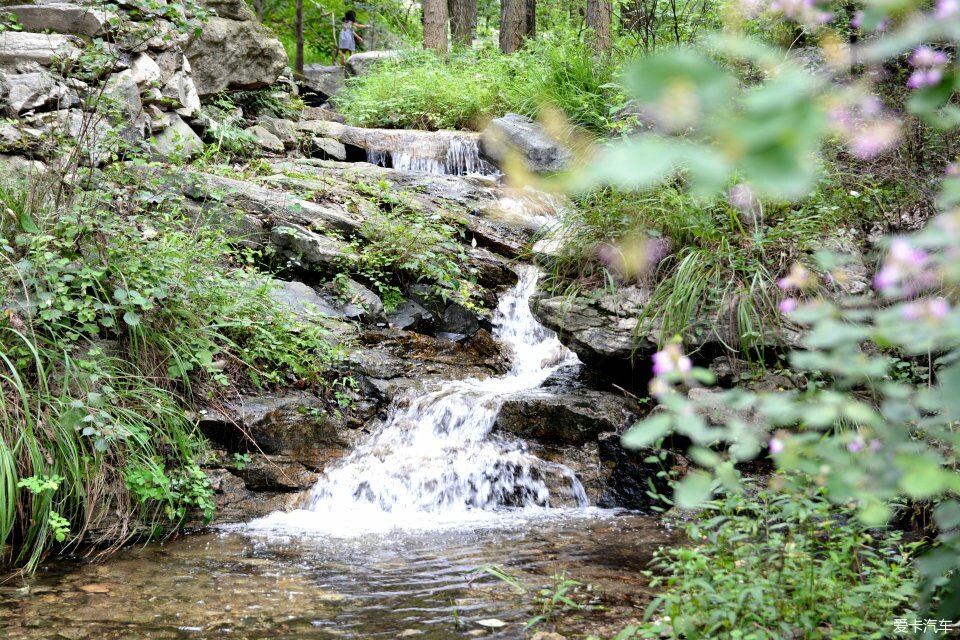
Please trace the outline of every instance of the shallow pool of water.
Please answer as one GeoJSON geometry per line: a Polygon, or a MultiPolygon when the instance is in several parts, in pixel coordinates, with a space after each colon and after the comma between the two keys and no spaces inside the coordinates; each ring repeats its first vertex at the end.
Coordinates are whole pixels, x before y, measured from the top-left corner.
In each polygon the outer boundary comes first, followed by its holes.
{"type": "Polygon", "coordinates": [[[629,514],[582,510],[486,519],[466,526],[382,531],[348,537],[313,535],[295,528],[241,528],[188,535],[175,541],[124,550],[103,564],[80,560],[62,561],[45,567],[29,580],[16,579],[0,586],[0,636],[11,640],[180,638],[293,639],[418,637],[427,640],[470,637],[522,638],[524,624],[531,616],[531,593],[522,593],[476,568],[495,563],[533,589],[553,585],[551,576],[563,574],[593,587],[577,596],[607,609],[585,609],[565,618],[560,627],[571,639],[591,633],[615,633],[630,617],[638,618],[650,596],[640,573],[655,548],[669,542],[671,534],[651,518],[629,514]],[[478,623],[491,618],[508,624],[493,630],[478,623]]]}

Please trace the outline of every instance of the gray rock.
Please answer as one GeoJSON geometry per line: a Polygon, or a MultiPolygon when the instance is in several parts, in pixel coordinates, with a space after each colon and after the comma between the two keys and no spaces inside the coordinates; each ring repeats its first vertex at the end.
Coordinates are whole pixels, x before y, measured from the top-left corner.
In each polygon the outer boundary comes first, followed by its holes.
{"type": "Polygon", "coordinates": [[[342,418],[329,411],[324,400],[304,392],[292,392],[282,395],[268,393],[228,402],[222,410],[208,409],[200,416],[199,427],[206,436],[230,451],[255,449],[254,444],[268,455],[284,455],[312,470],[321,470],[328,462],[343,455],[355,441],[357,435],[345,427],[342,418]]]}
{"type": "Polygon", "coordinates": [[[456,303],[452,303],[447,306],[443,312],[442,320],[437,328],[439,332],[467,337],[474,335],[480,328],[480,324],[476,313],[456,303]]]}
{"type": "MultiPolygon", "coordinates": [[[[314,159],[301,159],[294,161],[279,161],[270,163],[277,172],[298,175],[296,179],[284,177],[283,182],[291,188],[330,191],[330,180],[334,179],[343,186],[344,196],[360,188],[386,180],[393,184],[395,189],[404,192],[404,197],[417,207],[428,212],[438,212],[458,218],[479,244],[504,256],[517,257],[523,253],[537,226],[533,212],[529,217],[505,211],[530,201],[531,195],[524,191],[505,188],[488,178],[473,176],[437,175],[383,168],[363,163],[339,163],[314,159]],[[315,181],[298,176],[316,175],[315,181]]],[[[536,217],[541,218],[552,211],[549,207],[536,210],[536,217]]]]}
{"type": "Polygon", "coordinates": [[[339,278],[329,287],[336,299],[343,301],[341,312],[347,319],[374,321],[384,318],[384,306],[379,296],[370,289],[350,278],[339,278]]]}
{"type": "Polygon", "coordinates": [[[9,115],[16,116],[27,111],[45,109],[66,109],[79,104],[79,99],[77,95],[55,79],[51,74],[45,71],[33,72],[6,76],[5,83],[7,87],[6,110],[9,115]]]}
{"type": "Polygon", "coordinates": [[[261,125],[282,142],[286,149],[292,149],[296,147],[298,134],[296,126],[292,121],[281,118],[274,118],[267,116],[260,116],[257,120],[257,124],[261,125]]]}
{"type": "Polygon", "coordinates": [[[107,34],[109,27],[110,13],[89,7],[57,2],[46,4],[5,6],[2,11],[14,14],[21,27],[28,32],[49,32],[97,37],[107,34]]]}
{"type": "Polygon", "coordinates": [[[347,154],[345,146],[337,140],[312,135],[309,139],[309,145],[308,150],[312,156],[332,160],[343,161],[347,159],[347,154]]]}
{"type": "Polygon", "coordinates": [[[168,160],[172,157],[191,158],[203,152],[204,144],[197,134],[176,114],[168,114],[169,126],[157,135],[151,137],[150,144],[154,157],[159,160],[168,160]]]}
{"type": "MultiPolygon", "coordinates": [[[[261,517],[273,512],[292,508],[297,500],[297,496],[286,491],[276,492],[253,491],[247,488],[243,480],[226,469],[216,468],[205,471],[214,493],[215,513],[213,523],[220,524],[247,522],[252,518],[261,517]]],[[[202,514],[192,514],[192,519],[186,525],[191,526],[203,526],[207,523],[202,521],[202,514]]]]}
{"type": "Polygon", "coordinates": [[[245,132],[256,138],[257,144],[266,151],[277,154],[283,154],[285,150],[285,146],[281,140],[264,126],[260,125],[256,125],[245,129],[245,132]]]}
{"type": "Polygon", "coordinates": [[[433,329],[435,322],[433,314],[421,305],[414,301],[410,300],[406,300],[396,307],[397,308],[387,316],[390,326],[396,329],[423,332],[429,331],[433,329]]]}
{"type": "Polygon", "coordinates": [[[201,35],[190,40],[184,50],[193,70],[193,79],[200,96],[210,96],[226,89],[254,89],[270,85],[276,81],[288,63],[286,52],[283,46],[270,31],[254,20],[233,20],[221,17],[213,17],[204,23],[201,35]]]}
{"type": "Polygon", "coordinates": [[[313,289],[304,283],[283,281],[274,279],[272,283],[276,286],[270,292],[270,297],[279,304],[289,308],[300,320],[306,320],[314,317],[318,314],[333,317],[343,317],[339,310],[335,307],[329,299],[322,297],[313,289]]]}
{"type": "Polygon", "coordinates": [[[244,464],[239,469],[235,464],[233,471],[243,482],[247,490],[260,492],[267,491],[279,492],[298,491],[304,491],[312,487],[316,482],[318,475],[310,471],[302,464],[283,455],[253,455],[251,461],[244,464]]]}
{"type": "Polygon", "coordinates": [[[255,184],[214,175],[191,172],[186,175],[187,179],[179,181],[184,194],[198,201],[215,200],[237,207],[264,220],[308,226],[312,228],[323,228],[350,233],[359,229],[361,221],[341,206],[333,204],[323,205],[300,199],[284,193],[268,189],[255,184]]]}
{"type": "Polygon", "coordinates": [[[345,66],[328,66],[313,64],[304,66],[303,83],[311,90],[321,94],[326,98],[336,95],[344,85],[346,76],[345,66]]]}
{"type": "Polygon", "coordinates": [[[544,128],[526,116],[510,113],[500,118],[493,119],[483,132],[480,141],[481,152],[498,164],[502,164],[511,153],[519,155],[525,162],[529,170],[539,173],[548,173],[561,171],[567,168],[573,158],[571,152],[560,142],[549,135],[544,128]]]}
{"type": "Polygon", "coordinates": [[[512,396],[504,402],[496,421],[496,428],[529,439],[534,439],[542,442],[578,445],[597,440],[602,432],[620,431],[635,416],[631,403],[621,396],[610,393],[581,388],[555,392],[543,390],[536,390],[512,396]]]}
{"type": "Polygon", "coordinates": [[[324,270],[338,266],[346,256],[343,243],[337,240],[300,227],[290,226],[278,226],[271,231],[271,241],[276,248],[289,258],[298,262],[301,266],[316,268],[324,270]]]}
{"type": "Polygon", "coordinates": [[[346,122],[344,116],[330,109],[323,107],[306,107],[302,110],[301,119],[306,121],[313,120],[322,120],[342,123],[346,122]]]}
{"type": "Polygon", "coordinates": [[[366,51],[352,55],[348,60],[345,66],[347,76],[357,76],[362,75],[368,72],[377,64],[381,62],[396,59],[400,56],[397,51],[386,51],[366,51]]]}
{"type": "Polygon", "coordinates": [[[40,161],[32,160],[22,156],[16,155],[0,154],[0,181],[12,178],[18,180],[22,180],[35,179],[46,172],[46,165],[40,161]]]}
{"type": "Polygon", "coordinates": [[[177,71],[161,90],[161,94],[175,109],[178,114],[187,117],[193,116],[200,110],[201,104],[200,96],[193,78],[184,71],[177,71]]]}
{"type": "Polygon", "coordinates": [[[153,59],[157,66],[160,73],[158,82],[161,86],[167,84],[173,77],[176,72],[181,70],[188,71],[184,67],[185,63],[189,65],[182,51],[179,47],[173,47],[157,54],[153,59]]]}
{"type": "Polygon", "coordinates": [[[162,76],[161,69],[155,60],[148,54],[142,53],[133,58],[130,68],[132,81],[139,87],[160,83],[162,76]]]}
{"type": "Polygon", "coordinates": [[[35,62],[46,67],[56,59],[72,59],[79,55],[79,51],[72,37],[65,35],[58,35],[11,31],[0,31],[0,64],[9,64],[27,62],[35,62]]]}
{"type": "Polygon", "coordinates": [[[684,469],[689,463],[685,458],[675,452],[647,448],[638,450],[626,449],[621,445],[621,432],[601,434],[599,441],[599,465],[608,470],[608,475],[601,495],[597,502],[597,506],[608,508],[623,508],[647,511],[654,506],[663,506],[658,499],[650,495],[651,485],[655,493],[664,496],[670,496],[669,480],[662,472],[677,468],[684,469]]]}

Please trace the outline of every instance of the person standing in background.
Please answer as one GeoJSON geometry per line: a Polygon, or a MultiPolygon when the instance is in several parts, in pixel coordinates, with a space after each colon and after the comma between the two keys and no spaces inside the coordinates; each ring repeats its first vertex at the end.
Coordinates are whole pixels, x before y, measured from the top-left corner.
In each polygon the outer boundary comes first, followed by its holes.
{"type": "Polygon", "coordinates": [[[349,57],[355,52],[357,43],[363,44],[363,39],[353,29],[367,29],[366,25],[359,24],[356,20],[356,14],[354,10],[348,10],[345,14],[338,40],[338,64],[344,65],[349,57]]]}

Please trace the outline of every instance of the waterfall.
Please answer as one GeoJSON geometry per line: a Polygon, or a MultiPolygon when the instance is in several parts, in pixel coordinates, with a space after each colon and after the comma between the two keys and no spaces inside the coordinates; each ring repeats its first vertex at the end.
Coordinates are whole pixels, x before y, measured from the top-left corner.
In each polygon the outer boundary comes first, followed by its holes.
{"type": "Polygon", "coordinates": [[[494,423],[505,398],[517,392],[537,388],[556,370],[578,363],[576,356],[560,344],[555,335],[537,322],[529,309],[529,300],[535,290],[538,275],[535,267],[520,267],[518,284],[502,298],[495,314],[495,334],[513,351],[512,368],[504,375],[481,380],[473,379],[443,382],[435,390],[397,397],[386,418],[367,441],[331,467],[315,485],[299,513],[268,516],[266,524],[282,524],[291,517],[340,526],[357,525],[422,526],[425,518],[438,515],[448,520],[460,520],[479,511],[488,513],[506,508],[540,508],[574,505],[584,508],[588,503],[583,487],[572,471],[560,464],[546,462],[531,454],[523,442],[493,432],[494,423]]]}
{"type": "Polygon", "coordinates": [[[481,158],[476,137],[448,132],[407,132],[401,135],[388,136],[380,142],[389,143],[391,148],[367,148],[367,162],[378,166],[391,167],[398,170],[422,172],[439,175],[471,175],[500,176],[496,168],[481,158]]]}

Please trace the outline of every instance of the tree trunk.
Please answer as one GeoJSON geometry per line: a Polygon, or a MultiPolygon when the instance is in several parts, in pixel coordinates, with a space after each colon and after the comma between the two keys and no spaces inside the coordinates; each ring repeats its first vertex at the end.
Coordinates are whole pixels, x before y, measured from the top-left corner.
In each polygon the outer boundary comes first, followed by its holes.
{"type": "Polygon", "coordinates": [[[448,19],[447,0],[423,0],[423,14],[424,18],[423,31],[424,35],[423,44],[424,48],[432,49],[443,55],[447,54],[448,46],[448,19]]]}
{"type": "Polygon", "coordinates": [[[537,0],[527,0],[526,5],[526,23],[524,31],[524,36],[531,39],[536,36],[536,12],[537,0]]]}
{"type": "Polygon", "coordinates": [[[266,13],[266,9],[265,0],[253,0],[254,10],[256,14],[259,21],[263,22],[266,13]]]}
{"type": "Polygon", "coordinates": [[[612,43],[611,39],[612,5],[611,0],[587,0],[586,7],[586,25],[590,33],[589,37],[592,39],[594,50],[598,56],[610,54],[612,43]]]}
{"type": "Polygon", "coordinates": [[[303,23],[304,10],[303,7],[303,0],[296,0],[295,28],[296,48],[294,68],[295,75],[302,76],[304,65],[304,46],[303,23]]]}
{"type": "Polygon", "coordinates": [[[527,12],[529,0],[501,0],[501,20],[499,38],[501,51],[506,54],[512,53],[518,50],[522,45],[524,37],[529,27],[527,12]]]}
{"type": "Polygon", "coordinates": [[[475,32],[477,15],[477,0],[448,0],[448,9],[449,13],[452,38],[455,43],[465,46],[471,46],[472,44],[475,32]]]}

